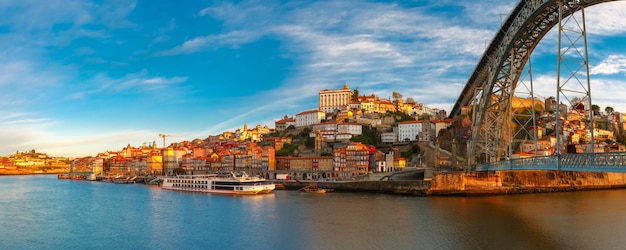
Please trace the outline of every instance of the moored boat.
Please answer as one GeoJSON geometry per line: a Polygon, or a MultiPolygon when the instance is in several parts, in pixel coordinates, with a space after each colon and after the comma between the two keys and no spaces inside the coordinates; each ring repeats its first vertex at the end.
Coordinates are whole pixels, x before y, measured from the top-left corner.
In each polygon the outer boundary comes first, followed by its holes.
{"type": "Polygon", "coordinates": [[[328,192],[332,192],[335,190],[333,189],[327,189],[318,187],[312,184],[307,186],[306,186],[298,190],[303,191],[323,194],[328,192]]]}
{"type": "Polygon", "coordinates": [[[57,177],[59,179],[71,179],[70,175],[67,173],[60,173],[62,174],[58,174],[57,177]]]}
{"type": "Polygon", "coordinates": [[[253,194],[266,194],[271,192],[275,189],[275,185],[266,183],[265,179],[257,177],[251,177],[244,173],[237,175],[231,172],[228,176],[221,176],[216,174],[204,175],[184,175],[167,177],[163,177],[162,189],[184,191],[236,195],[253,194]]]}

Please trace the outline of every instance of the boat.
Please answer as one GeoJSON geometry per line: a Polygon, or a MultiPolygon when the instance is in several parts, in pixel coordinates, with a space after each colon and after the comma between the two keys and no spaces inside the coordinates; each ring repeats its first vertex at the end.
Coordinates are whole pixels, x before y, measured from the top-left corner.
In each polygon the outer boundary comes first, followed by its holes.
{"type": "Polygon", "coordinates": [[[333,189],[326,189],[318,187],[312,184],[304,187],[300,189],[301,191],[317,193],[323,194],[328,192],[332,192],[335,190],[333,189]]]}
{"type": "Polygon", "coordinates": [[[86,176],[86,180],[93,181],[95,181],[97,178],[95,174],[93,173],[90,174],[86,176]]]}
{"type": "Polygon", "coordinates": [[[130,183],[130,177],[117,177],[110,180],[114,183],[119,184],[126,184],[130,183]]]}
{"type": "Polygon", "coordinates": [[[245,172],[239,175],[231,172],[227,175],[210,174],[206,175],[189,175],[167,176],[162,178],[163,182],[162,187],[163,189],[183,191],[209,193],[216,194],[245,195],[266,194],[272,192],[275,188],[275,184],[266,183],[264,178],[248,176],[245,172]]]}
{"type": "Polygon", "coordinates": [[[62,174],[58,174],[57,177],[59,179],[71,179],[70,175],[67,173],[60,173],[62,174]]]}

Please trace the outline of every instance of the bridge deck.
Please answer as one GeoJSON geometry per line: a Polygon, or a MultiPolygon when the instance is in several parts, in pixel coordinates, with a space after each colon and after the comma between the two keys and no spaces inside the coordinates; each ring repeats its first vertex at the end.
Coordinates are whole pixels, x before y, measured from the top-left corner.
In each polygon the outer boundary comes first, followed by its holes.
{"type": "Polygon", "coordinates": [[[626,172],[626,153],[622,152],[615,152],[613,153],[573,154],[569,154],[554,156],[548,156],[527,158],[501,161],[489,163],[484,163],[476,165],[475,171],[487,171],[510,170],[553,170],[574,171],[597,172],[626,172]]]}

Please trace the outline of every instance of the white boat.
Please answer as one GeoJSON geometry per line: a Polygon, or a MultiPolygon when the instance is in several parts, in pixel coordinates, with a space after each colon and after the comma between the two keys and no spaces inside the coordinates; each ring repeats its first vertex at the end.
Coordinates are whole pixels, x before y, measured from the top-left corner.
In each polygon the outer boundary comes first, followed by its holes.
{"type": "Polygon", "coordinates": [[[95,181],[97,179],[95,174],[94,173],[90,173],[92,174],[87,175],[86,180],[93,181],[95,181]]]}
{"type": "Polygon", "coordinates": [[[271,184],[265,183],[265,179],[257,177],[251,177],[244,173],[237,175],[231,172],[228,176],[221,176],[216,174],[204,175],[183,175],[167,177],[162,177],[163,181],[162,187],[163,189],[183,191],[196,192],[237,195],[242,194],[263,194],[272,192],[275,188],[275,184],[271,184]]]}

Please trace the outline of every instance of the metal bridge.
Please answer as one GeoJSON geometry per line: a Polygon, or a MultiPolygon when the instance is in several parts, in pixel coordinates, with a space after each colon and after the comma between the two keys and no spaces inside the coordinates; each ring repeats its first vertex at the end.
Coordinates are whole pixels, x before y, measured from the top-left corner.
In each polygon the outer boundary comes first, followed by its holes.
{"type": "Polygon", "coordinates": [[[464,87],[450,114],[451,118],[460,115],[464,107],[469,107],[472,121],[472,137],[466,146],[467,156],[466,171],[519,170],[537,169],[606,172],[626,172],[626,153],[594,153],[594,136],[593,119],[587,45],[587,32],[585,22],[585,8],[602,3],[617,1],[603,0],[521,0],[512,11],[492,40],[464,87]],[[556,143],[554,156],[538,157],[512,160],[512,154],[524,142],[533,142],[537,146],[537,110],[535,110],[535,96],[532,79],[531,54],[544,36],[555,26],[558,30],[558,49],[555,94],[556,109],[554,116],[556,143]],[[560,110],[562,101],[572,105],[576,102],[584,106],[588,132],[590,136],[590,150],[584,154],[563,154],[567,140],[562,133],[564,125],[560,118],[567,115],[567,110],[560,110]],[[524,112],[516,104],[521,98],[531,101],[532,105],[524,112]]]}

